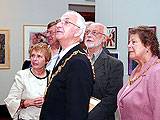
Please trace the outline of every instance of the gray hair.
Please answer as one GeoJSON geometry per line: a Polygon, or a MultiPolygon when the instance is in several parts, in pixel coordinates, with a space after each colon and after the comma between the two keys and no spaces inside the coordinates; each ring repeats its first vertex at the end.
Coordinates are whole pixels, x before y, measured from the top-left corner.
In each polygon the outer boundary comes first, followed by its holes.
{"type": "Polygon", "coordinates": [[[85,22],[84,16],[83,18],[78,12],[74,11],[68,11],[64,14],[69,14],[67,13],[72,14],[76,16],[77,16],[77,18],[76,25],[79,26],[82,31],[81,35],[80,36],[80,42],[84,41],[83,40],[84,35],[86,27],[85,22]]]}

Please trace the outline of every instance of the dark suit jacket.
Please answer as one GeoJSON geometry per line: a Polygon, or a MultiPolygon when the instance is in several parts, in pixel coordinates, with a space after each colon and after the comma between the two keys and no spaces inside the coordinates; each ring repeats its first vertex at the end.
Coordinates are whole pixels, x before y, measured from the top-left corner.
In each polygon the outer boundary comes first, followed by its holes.
{"type": "Polygon", "coordinates": [[[93,73],[90,62],[87,57],[86,55],[79,53],[74,55],[73,54],[73,52],[78,51],[78,50],[84,53],[84,52],[80,46],[81,45],[77,45],[69,51],[67,53],[59,62],[57,66],[53,69],[52,73],[56,73],[58,69],[58,67],[63,66],[63,68],[57,73],[55,77],[53,77],[52,81],[47,91],[47,93],[45,97],[45,101],[42,107],[41,113],[40,116],[40,120],[86,120],[88,116],[88,114],[89,100],[92,93],[93,85],[93,73]],[[67,63],[65,61],[68,59],[67,63]],[[71,54],[73,55],[72,57],[71,58],[71,54]]]}
{"type": "Polygon", "coordinates": [[[123,84],[123,65],[121,61],[106,54],[104,50],[103,50],[97,59],[94,64],[95,74],[95,82],[92,96],[97,98],[101,100],[101,102],[89,113],[88,120],[115,120],[115,118],[114,114],[117,108],[117,103],[116,105],[117,100],[117,96],[118,92],[122,86],[123,84]]]}
{"type": "Polygon", "coordinates": [[[25,60],[22,66],[22,70],[26,69],[31,67],[31,61],[29,60],[25,60]]]}

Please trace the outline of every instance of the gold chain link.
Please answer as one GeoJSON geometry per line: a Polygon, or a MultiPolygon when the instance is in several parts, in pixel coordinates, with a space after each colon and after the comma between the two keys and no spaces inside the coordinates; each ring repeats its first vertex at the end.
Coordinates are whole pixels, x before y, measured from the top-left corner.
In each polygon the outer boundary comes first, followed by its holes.
{"type": "MultiPolygon", "coordinates": [[[[49,75],[48,84],[46,88],[45,93],[46,95],[47,90],[51,83],[54,77],[60,72],[61,72],[62,68],[66,65],[67,61],[71,59],[71,58],[79,53],[80,54],[82,54],[88,56],[86,54],[78,50],[74,52],[69,56],[69,57],[65,59],[65,61],[62,65],[58,66],[58,67],[57,71],[52,74],[52,71],[49,75]]],[[[95,78],[94,66],[92,64],[90,59],[89,59],[92,67],[93,75],[94,80],[95,78]]]]}

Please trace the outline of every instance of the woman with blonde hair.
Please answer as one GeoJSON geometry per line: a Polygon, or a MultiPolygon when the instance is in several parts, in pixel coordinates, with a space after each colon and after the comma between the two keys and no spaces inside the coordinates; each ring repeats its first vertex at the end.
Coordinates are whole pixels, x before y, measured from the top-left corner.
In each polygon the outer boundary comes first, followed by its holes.
{"type": "Polygon", "coordinates": [[[31,63],[32,67],[27,69],[18,71],[15,76],[14,82],[10,90],[8,97],[4,100],[6,104],[10,114],[13,119],[22,119],[28,120],[30,119],[35,120],[39,120],[39,116],[41,109],[41,107],[44,101],[44,95],[47,85],[47,78],[49,74],[49,72],[45,69],[46,65],[49,61],[51,57],[51,51],[47,44],[45,43],[39,43],[32,46],[29,51],[31,63]]]}

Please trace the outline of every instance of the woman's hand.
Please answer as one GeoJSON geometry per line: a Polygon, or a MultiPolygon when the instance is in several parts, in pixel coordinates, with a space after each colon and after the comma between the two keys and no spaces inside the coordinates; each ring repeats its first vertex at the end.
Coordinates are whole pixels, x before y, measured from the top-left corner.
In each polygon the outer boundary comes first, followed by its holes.
{"type": "Polygon", "coordinates": [[[35,98],[34,101],[34,105],[37,107],[41,107],[44,102],[44,97],[37,97],[39,98],[35,98]]]}
{"type": "Polygon", "coordinates": [[[22,107],[23,105],[23,109],[24,108],[31,106],[41,107],[44,101],[44,98],[42,97],[38,97],[34,99],[29,99],[23,100],[22,107]]]}

